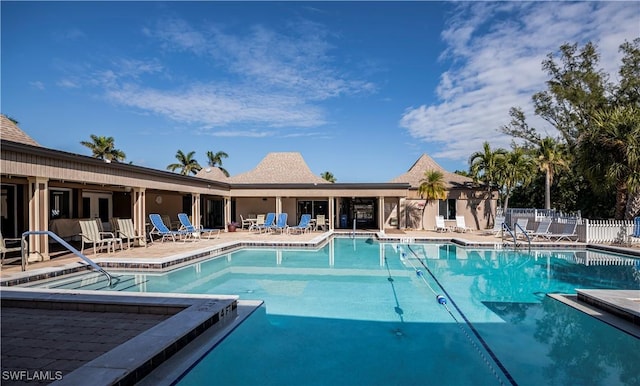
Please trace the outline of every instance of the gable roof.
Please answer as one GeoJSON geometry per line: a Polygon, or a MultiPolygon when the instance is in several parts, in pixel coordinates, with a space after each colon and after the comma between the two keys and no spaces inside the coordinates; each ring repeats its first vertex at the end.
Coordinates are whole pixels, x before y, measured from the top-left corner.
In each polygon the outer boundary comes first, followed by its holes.
{"type": "Polygon", "coordinates": [[[212,167],[208,166],[201,169],[195,176],[196,177],[210,180],[217,181],[227,182],[229,178],[217,167],[212,167]]]}
{"type": "Polygon", "coordinates": [[[0,135],[2,140],[12,141],[15,142],[41,147],[37,142],[23,131],[12,121],[4,115],[0,113],[0,135]]]}
{"type": "Polygon", "coordinates": [[[427,154],[423,154],[410,168],[407,172],[391,180],[390,182],[400,182],[409,183],[412,188],[417,188],[420,186],[420,182],[424,177],[425,171],[434,170],[442,172],[444,177],[444,181],[447,188],[460,187],[471,184],[473,181],[471,178],[449,172],[443,168],[427,154]]]}
{"type": "Polygon", "coordinates": [[[274,152],[266,155],[263,159],[253,170],[230,177],[228,181],[232,183],[245,183],[249,184],[262,183],[326,183],[331,183],[312,173],[301,154],[297,152],[274,152]]]}

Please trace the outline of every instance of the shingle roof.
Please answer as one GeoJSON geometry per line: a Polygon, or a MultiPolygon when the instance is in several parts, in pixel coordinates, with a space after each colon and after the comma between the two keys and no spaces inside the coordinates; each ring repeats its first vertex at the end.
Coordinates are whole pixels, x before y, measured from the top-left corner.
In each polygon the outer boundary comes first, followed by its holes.
{"type": "Polygon", "coordinates": [[[407,172],[391,180],[390,182],[400,182],[409,183],[412,188],[417,188],[420,186],[420,182],[424,177],[424,173],[429,170],[441,171],[443,174],[445,183],[448,188],[471,184],[474,181],[470,178],[446,171],[436,162],[426,154],[423,154],[410,168],[407,172]]]}
{"type": "Polygon", "coordinates": [[[195,176],[199,178],[208,179],[210,180],[226,182],[229,178],[217,167],[210,167],[206,167],[201,169],[195,176]]]}
{"type": "Polygon", "coordinates": [[[228,181],[232,183],[331,183],[313,174],[304,160],[301,154],[297,152],[275,152],[267,154],[263,160],[252,170],[229,178],[228,181]]]}
{"type": "Polygon", "coordinates": [[[14,122],[9,119],[4,115],[0,114],[0,137],[2,140],[6,140],[40,147],[41,145],[19,128],[14,122]]]}

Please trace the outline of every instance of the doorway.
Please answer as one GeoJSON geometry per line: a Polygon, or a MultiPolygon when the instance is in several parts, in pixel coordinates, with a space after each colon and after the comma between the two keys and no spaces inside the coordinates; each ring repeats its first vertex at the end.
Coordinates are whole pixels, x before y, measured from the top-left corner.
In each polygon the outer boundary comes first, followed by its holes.
{"type": "Polygon", "coordinates": [[[90,218],[100,218],[101,222],[108,224],[113,212],[112,195],[111,193],[91,192],[83,192],[83,217],[90,218]]]}

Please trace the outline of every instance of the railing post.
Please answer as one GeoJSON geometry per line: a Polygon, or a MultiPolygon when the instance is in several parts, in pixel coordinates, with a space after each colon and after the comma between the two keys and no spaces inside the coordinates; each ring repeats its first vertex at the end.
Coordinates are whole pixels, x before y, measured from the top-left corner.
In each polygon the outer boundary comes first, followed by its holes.
{"type": "Polygon", "coordinates": [[[590,243],[590,236],[591,238],[590,231],[589,221],[588,219],[584,219],[583,223],[584,225],[584,242],[588,243],[589,241],[590,243]]]}

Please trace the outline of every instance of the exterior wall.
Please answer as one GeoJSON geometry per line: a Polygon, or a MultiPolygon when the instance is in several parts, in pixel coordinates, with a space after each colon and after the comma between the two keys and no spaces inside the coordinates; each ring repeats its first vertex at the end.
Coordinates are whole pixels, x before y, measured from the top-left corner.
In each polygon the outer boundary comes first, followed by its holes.
{"type": "Polygon", "coordinates": [[[406,229],[423,230],[430,230],[435,229],[435,218],[438,214],[438,201],[432,201],[427,203],[425,199],[405,199],[406,229]]]}
{"type": "MultiPolygon", "coordinates": [[[[183,212],[183,195],[164,193],[155,193],[147,192],[145,202],[146,214],[155,213],[162,215],[168,215],[173,223],[178,223],[177,213],[183,212]],[[160,196],[161,198],[161,203],[159,203],[155,200],[160,196]]],[[[149,221],[146,218],[145,221],[149,221]]]]}
{"type": "Polygon", "coordinates": [[[239,223],[241,214],[244,218],[250,218],[260,214],[265,214],[269,212],[275,212],[275,197],[264,197],[254,198],[240,197],[235,199],[236,205],[235,219],[232,220],[239,223]]]}
{"type": "Polygon", "coordinates": [[[294,226],[292,225],[297,225],[298,221],[297,216],[297,198],[287,198],[282,200],[282,212],[288,214],[287,221],[287,225],[294,226]]]}
{"type": "Polygon", "coordinates": [[[397,197],[385,197],[384,200],[383,228],[392,229],[397,229],[402,227],[402,224],[407,221],[401,221],[401,216],[403,215],[404,211],[401,210],[401,199],[397,197]]]}
{"type": "MultiPolygon", "coordinates": [[[[453,191],[449,194],[448,199],[456,199],[456,215],[460,216],[464,216],[466,226],[476,229],[485,229],[488,227],[489,213],[492,213],[490,217],[493,218],[495,214],[495,199],[487,200],[482,196],[476,192],[477,197],[471,192],[453,191]]],[[[414,229],[420,229],[423,223],[425,230],[435,229],[435,218],[439,213],[439,201],[432,201],[427,203],[423,214],[422,211],[422,205],[426,200],[417,198],[411,199],[407,198],[403,203],[405,221],[403,226],[401,220],[401,228],[414,229]]],[[[446,225],[451,226],[455,226],[455,220],[445,220],[446,225]]]]}

